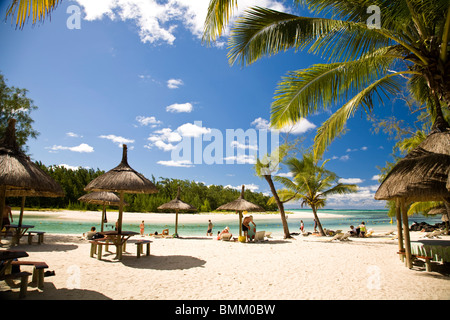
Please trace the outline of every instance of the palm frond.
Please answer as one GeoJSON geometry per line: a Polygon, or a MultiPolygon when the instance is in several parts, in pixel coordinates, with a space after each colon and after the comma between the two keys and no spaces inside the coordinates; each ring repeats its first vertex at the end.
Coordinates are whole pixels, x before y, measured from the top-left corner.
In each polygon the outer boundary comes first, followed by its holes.
{"type": "Polygon", "coordinates": [[[345,105],[339,109],[326,121],[322,125],[318,130],[315,138],[314,139],[314,157],[319,160],[332,141],[342,133],[349,118],[353,116],[357,109],[362,106],[369,112],[373,109],[374,94],[380,97],[380,93],[389,94],[393,94],[399,90],[399,84],[393,77],[402,73],[396,73],[394,74],[388,75],[376,81],[362,90],[350,100],[345,105]]]}
{"type": "Polygon", "coordinates": [[[46,18],[50,16],[51,12],[55,9],[62,0],[12,0],[11,4],[7,9],[6,19],[9,15],[13,20],[16,15],[15,23],[17,28],[23,29],[22,28],[32,15],[32,23],[34,24],[39,21],[39,22],[43,22],[46,18]]]}
{"type": "Polygon", "coordinates": [[[228,24],[233,11],[238,6],[237,0],[211,0],[209,4],[208,9],[207,15],[204,26],[203,41],[204,43],[209,44],[213,41],[220,37],[228,24]]]}
{"type": "Polygon", "coordinates": [[[271,121],[273,126],[277,127],[281,127],[286,123],[290,121],[299,121],[302,117],[306,117],[319,111],[326,110],[331,106],[348,100],[349,97],[359,92],[365,88],[376,79],[385,75],[392,63],[396,60],[403,58],[392,51],[396,46],[379,49],[373,53],[364,56],[355,61],[325,64],[316,64],[306,69],[289,72],[287,76],[283,77],[276,90],[274,100],[271,109],[271,121]]]}

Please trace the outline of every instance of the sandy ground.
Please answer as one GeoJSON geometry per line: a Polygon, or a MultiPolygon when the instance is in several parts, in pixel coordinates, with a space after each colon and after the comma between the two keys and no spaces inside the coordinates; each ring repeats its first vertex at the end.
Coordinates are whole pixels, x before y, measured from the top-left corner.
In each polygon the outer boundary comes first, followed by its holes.
{"type": "MultiPolygon", "coordinates": [[[[56,276],[46,277],[44,291],[30,287],[26,300],[50,299],[181,300],[237,300],[358,299],[408,299],[428,300],[433,299],[450,300],[450,275],[449,268],[434,262],[431,272],[426,272],[424,263],[417,261],[412,270],[407,269],[396,254],[398,248],[397,241],[381,235],[367,239],[352,238],[348,241],[330,241],[329,237],[301,236],[286,240],[279,236],[260,243],[245,243],[218,241],[211,237],[162,238],[144,237],[153,241],[151,245],[151,255],[136,259],[136,246],[128,242],[127,251],[121,261],[114,260],[115,253],[105,253],[102,261],[90,257],[90,244],[79,235],[46,235],[44,245],[27,245],[24,238],[21,245],[12,249],[25,251],[30,255],[22,260],[45,261],[56,276]]],[[[3,292],[3,298],[17,298],[18,288],[11,292],[3,292]]],[[[411,232],[412,241],[424,235],[418,232],[411,232]]],[[[205,216],[195,215],[189,218],[205,220],[205,216]]],[[[0,290],[11,290],[0,281],[0,290]]],[[[209,216],[216,221],[228,216],[209,216]]],[[[3,240],[3,249],[8,249],[8,241],[3,240]]],[[[450,241],[450,235],[441,237],[450,241]]],[[[136,218],[129,215],[124,219],[136,218]]],[[[32,270],[25,267],[21,270],[32,270]]]]}

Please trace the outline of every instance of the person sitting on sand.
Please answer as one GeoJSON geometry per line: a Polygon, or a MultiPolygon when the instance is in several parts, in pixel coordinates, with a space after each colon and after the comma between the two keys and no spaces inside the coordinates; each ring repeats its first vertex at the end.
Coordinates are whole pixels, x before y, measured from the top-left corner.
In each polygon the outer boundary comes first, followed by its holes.
{"type": "Polygon", "coordinates": [[[230,239],[232,236],[232,234],[231,234],[228,226],[224,228],[220,234],[219,234],[217,239],[220,240],[224,238],[226,238],[230,239]]]}
{"type": "Polygon", "coordinates": [[[352,225],[350,226],[350,230],[349,232],[351,236],[357,236],[358,234],[356,228],[352,225]]]}

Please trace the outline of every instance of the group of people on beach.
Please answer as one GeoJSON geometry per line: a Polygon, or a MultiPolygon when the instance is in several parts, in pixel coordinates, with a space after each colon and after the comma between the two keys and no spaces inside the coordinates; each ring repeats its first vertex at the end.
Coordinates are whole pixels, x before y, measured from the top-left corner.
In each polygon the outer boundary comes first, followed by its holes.
{"type": "MultiPolygon", "coordinates": [[[[251,215],[243,218],[242,225],[241,225],[244,236],[246,239],[246,241],[250,241],[254,240],[256,231],[256,225],[254,221],[253,220],[253,216],[251,215]]],[[[222,231],[218,231],[217,236],[217,240],[229,240],[232,238],[232,234],[228,226],[226,226],[222,231]]],[[[212,231],[213,225],[209,219],[209,221],[207,233],[208,236],[212,236],[212,231]]]]}
{"type": "MultiPolygon", "coordinates": [[[[349,232],[351,236],[360,237],[366,237],[367,232],[367,228],[364,221],[360,223],[360,225],[355,228],[353,225],[350,225],[350,230],[347,232],[349,232]]],[[[300,223],[300,229],[302,233],[306,233],[303,220],[301,220],[300,223]]],[[[314,218],[314,233],[317,233],[317,222],[314,218]]]]}

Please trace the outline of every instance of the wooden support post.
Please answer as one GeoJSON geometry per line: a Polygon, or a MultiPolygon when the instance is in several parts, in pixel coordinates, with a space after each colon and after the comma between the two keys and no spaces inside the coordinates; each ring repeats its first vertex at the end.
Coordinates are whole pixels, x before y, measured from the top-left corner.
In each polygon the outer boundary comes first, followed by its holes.
{"type": "MultiPolygon", "coordinates": [[[[403,239],[402,223],[401,210],[401,205],[400,201],[396,201],[396,216],[397,228],[398,240],[399,252],[404,252],[403,239]]],[[[402,262],[404,262],[404,255],[400,254],[399,257],[402,262]]]]}
{"type": "Polygon", "coordinates": [[[410,239],[409,228],[407,212],[407,206],[404,200],[401,202],[401,206],[403,225],[403,229],[405,245],[406,265],[410,270],[412,267],[412,261],[411,250],[410,239]]]}
{"type": "Polygon", "coordinates": [[[179,210],[177,208],[176,210],[176,214],[175,229],[175,234],[179,235],[178,234],[178,230],[177,232],[178,228],[178,214],[179,210]]]}

